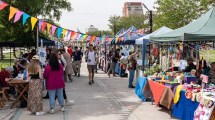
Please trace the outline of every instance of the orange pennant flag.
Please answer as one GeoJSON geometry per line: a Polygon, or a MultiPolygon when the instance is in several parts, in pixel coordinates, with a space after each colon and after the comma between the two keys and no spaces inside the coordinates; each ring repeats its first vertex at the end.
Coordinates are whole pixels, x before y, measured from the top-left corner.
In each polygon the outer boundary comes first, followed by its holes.
{"type": "Polygon", "coordinates": [[[10,6],[10,11],[9,18],[9,22],[11,20],[18,10],[18,9],[10,6]]]}
{"type": "Polygon", "coordinates": [[[35,25],[38,20],[38,18],[32,17],[31,16],[31,20],[32,30],[33,30],[35,25]]]}
{"type": "Polygon", "coordinates": [[[47,24],[47,29],[49,33],[50,31],[50,29],[52,25],[48,23],[47,24]]]}

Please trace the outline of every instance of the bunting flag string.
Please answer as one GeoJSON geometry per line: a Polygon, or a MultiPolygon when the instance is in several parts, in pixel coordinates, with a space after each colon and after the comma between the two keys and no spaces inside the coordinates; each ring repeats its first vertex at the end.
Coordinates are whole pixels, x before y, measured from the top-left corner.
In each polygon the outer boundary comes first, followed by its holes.
{"type": "Polygon", "coordinates": [[[9,21],[14,17],[13,23],[14,21],[14,23],[20,20],[21,16],[22,18],[22,25],[25,25],[26,21],[30,18],[31,24],[31,28],[33,31],[35,26],[37,23],[37,27],[39,27],[39,31],[43,32],[43,31],[47,30],[52,36],[56,36],[55,35],[59,38],[64,38],[64,40],[69,40],[69,41],[73,40],[82,41],[82,42],[86,41],[93,42],[97,43],[102,44],[106,41],[110,43],[115,43],[127,40],[129,40],[132,34],[143,34],[145,31],[145,29],[141,29],[133,31],[131,29],[127,35],[128,36],[117,37],[101,36],[92,36],[78,32],[77,32],[63,28],[62,27],[53,25],[41,19],[31,16],[28,14],[12,6],[9,6],[7,3],[0,0],[0,10],[1,10],[8,6],[10,7],[9,20],[9,21]],[[57,31],[57,34],[54,33],[57,31]],[[14,16],[15,14],[15,18],[14,16]]]}

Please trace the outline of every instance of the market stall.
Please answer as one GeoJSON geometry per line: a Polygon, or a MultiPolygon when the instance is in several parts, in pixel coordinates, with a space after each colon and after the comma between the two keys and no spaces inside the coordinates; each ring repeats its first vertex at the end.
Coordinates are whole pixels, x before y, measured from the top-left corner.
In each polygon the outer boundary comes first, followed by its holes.
{"type": "Polygon", "coordinates": [[[172,110],[172,116],[184,120],[214,120],[214,102],[215,94],[214,96],[215,89],[214,82],[211,81],[215,78],[213,76],[214,64],[211,65],[211,70],[207,65],[209,62],[207,58],[206,60],[202,57],[200,57],[200,52],[211,49],[212,51],[212,46],[208,43],[215,41],[215,24],[213,24],[215,21],[215,8],[213,8],[198,19],[191,23],[183,27],[167,33],[159,35],[151,36],[150,39],[152,42],[157,44],[162,47],[159,51],[160,65],[161,71],[153,71],[153,74],[150,69],[145,71],[145,77],[139,77],[137,85],[138,86],[135,90],[139,98],[144,99],[148,97],[153,97],[154,101],[157,106],[163,106],[172,110]],[[142,97],[140,92],[142,89],[142,97]],[[153,75],[146,77],[148,75],[153,75]]]}

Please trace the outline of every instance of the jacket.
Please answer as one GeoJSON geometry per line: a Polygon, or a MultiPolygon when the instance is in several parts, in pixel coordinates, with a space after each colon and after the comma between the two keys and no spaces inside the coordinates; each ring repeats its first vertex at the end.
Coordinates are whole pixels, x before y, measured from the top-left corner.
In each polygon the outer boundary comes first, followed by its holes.
{"type": "Polygon", "coordinates": [[[46,80],[46,86],[47,90],[53,90],[63,88],[65,87],[63,76],[64,76],[63,73],[64,75],[63,71],[63,67],[60,63],[60,69],[57,71],[52,71],[50,64],[49,66],[48,64],[45,68],[44,75],[43,75],[46,80]]]}

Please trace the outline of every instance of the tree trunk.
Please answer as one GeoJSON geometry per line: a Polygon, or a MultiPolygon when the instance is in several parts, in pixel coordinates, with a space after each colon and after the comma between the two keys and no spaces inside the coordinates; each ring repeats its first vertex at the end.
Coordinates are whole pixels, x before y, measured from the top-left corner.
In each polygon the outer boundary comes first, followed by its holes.
{"type": "Polygon", "coordinates": [[[3,47],[0,47],[0,59],[3,60],[4,59],[3,52],[3,47]]]}

